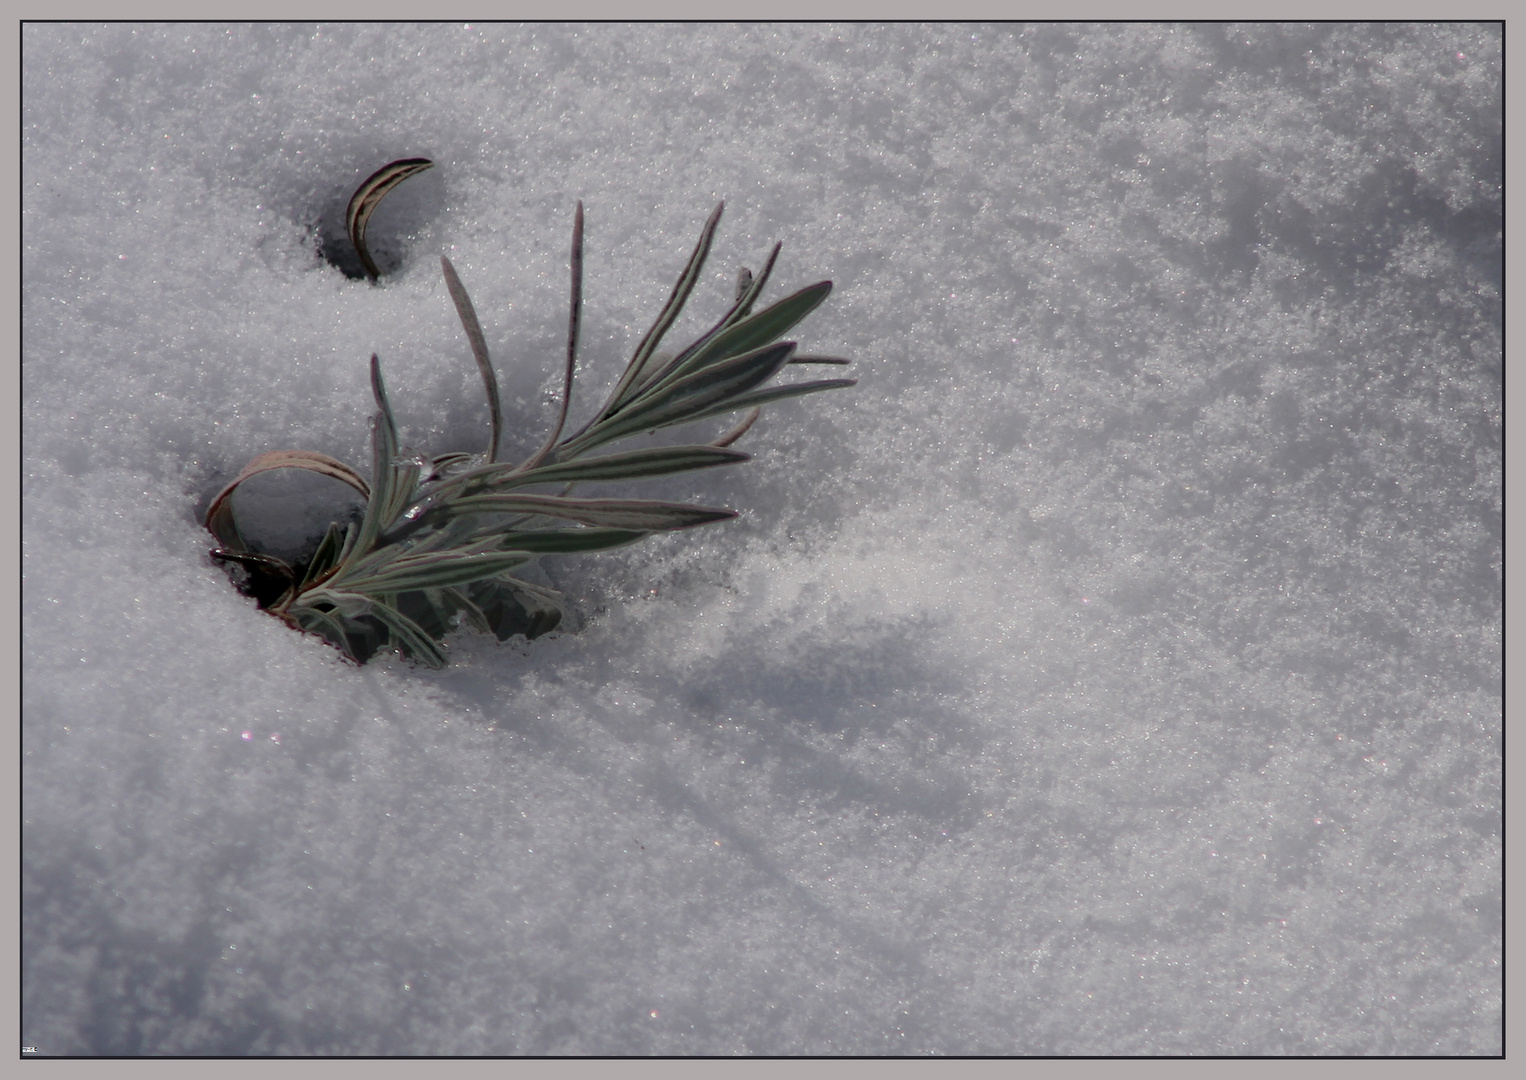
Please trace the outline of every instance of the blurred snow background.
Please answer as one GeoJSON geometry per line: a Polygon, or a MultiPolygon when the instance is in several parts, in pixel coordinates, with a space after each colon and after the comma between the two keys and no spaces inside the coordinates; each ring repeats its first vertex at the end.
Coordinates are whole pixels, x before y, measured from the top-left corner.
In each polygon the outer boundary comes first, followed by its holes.
{"type": "Polygon", "coordinates": [[[27,26],[24,30],[24,1041],[49,1054],[1045,1053],[1477,1054],[1501,1049],[1501,31],[1467,26],[27,26]],[[567,243],[576,199],[588,212],[585,344],[574,423],[597,403],[661,304],[714,201],[728,205],[691,328],[723,307],[737,267],[786,242],[771,297],[827,276],[838,288],[798,334],[804,349],[853,357],[858,388],[773,407],[743,443],[752,464],[644,485],[639,494],[736,506],[740,521],[545,567],[577,607],[577,631],[510,646],[461,636],[439,675],[387,659],[358,670],[254,609],[209,561],[197,511],[249,457],[272,448],[318,449],[368,468],[366,358],[380,352],[407,441],[433,451],[481,448],[487,410],[436,260],[449,252],[478,305],[504,383],[513,451],[532,449],[549,424],[565,317],[567,243]],[[387,200],[371,231],[401,269],[373,288],[318,259],[314,231],[371,169],[404,155],[438,162],[387,200]]]}

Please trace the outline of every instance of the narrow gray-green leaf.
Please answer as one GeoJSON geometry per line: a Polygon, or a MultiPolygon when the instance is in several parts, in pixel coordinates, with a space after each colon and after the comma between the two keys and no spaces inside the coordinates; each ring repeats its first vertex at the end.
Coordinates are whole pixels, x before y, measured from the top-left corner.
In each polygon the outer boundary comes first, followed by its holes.
{"type": "Polygon", "coordinates": [[[742,436],[755,424],[761,413],[761,408],[754,407],[743,420],[709,445],[719,448],[728,447],[742,436]]]}
{"type": "Polygon", "coordinates": [[[558,453],[559,458],[570,458],[604,443],[640,432],[686,422],[761,384],[782,369],[796,346],[791,342],[783,342],[714,364],[646,395],[636,404],[595,426],[578,439],[564,445],[558,453]]]}
{"type": "Polygon", "coordinates": [[[464,452],[452,452],[434,457],[431,461],[431,467],[433,475],[437,476],[454,468],[470,462],[472,455],[464,452]]]}
{"type": "MultiPolygon", "coordinates": [[[[430,551],[460,548],[465,543],[473,531],[471,524],[458,519],[449,519],[441,527],[430,533],[407,550],[408,555],[419,555],[430,551]]],[[[384,542],[390,538],[384,537],[384,542]]]]}
{"type": "Polygon", "coordinates": [[[373,418],[372,431],[373,455],[373,473],[369,499],[355,543],[348,555],[349,559],[361,559],[369,555],[386,524],[383,518],[384,510],[391,502],[396,475],[391,463],[396,454],[395,436],[383,413],[379,413],[373,418]]]}
{"type": "Polygon", "coordinates": [[[462,555],[437,553],[410,560],[400,560],[374,576],[346,579],[343,586],[348,590],[369,593],[392,593],[437,588],[466,583],[498,574],[529,561],[529,554],[515,551],[462,555]]]}
{"type": "Polygon", "coordinates": [[[294,605],[288,612],[303,629],[318,634],[349,655],[349,646],[348,637],[344,623],[341,618],[330,612],[326,612],[314,607],[305,605],[300,607],[294,605]]]}
{"type": "Polygon", "coordinates": [[[560,609],[561,594],[554,590],[530,583],[509,575],[503,575],[496,580],[500,582],[519,598],[521,605],[528,598],[554,609],[560,609]]]}
{"type": "Polygon", "coordinates": [[[385,421],[389,439],[394,449],[398,441],[395,421],[381,372],[378,355],[373,353],[370,360],[370,377],[373,396],[382,417],[385,421]]]}
{"type": "Polygon", "coordinates": [[[802,320],[827,297],[833,285],[829,280],[806,287],[755,314],[729,327],[701,348],[695,351],[630,402],[626,409],[638,409],[644,400],[680,379],[737,355],[747,353],[776,341],[802,320]]]}
{"type": "Polygon", "coordinates": [[[698,280],[712,243],[724,206],[723,201],[716,206],[705,225],[699,239],[667,302],[654,323],[640,343],[629,364],[604,407],[596,415],[596,419],[606,415],[619,406],[626,394],[627,389],[639,381],[644,367],[653,355],[663,336],[677,318],[698,280]]]}
{"type": "Polygon", "coordinates": [[[396,160],[385,165],[370,176],[357,188],[347,206],[345,220],[347,233],[371,279],[376,280],[381,274],[369,252],[366,242],[366,231],[370,217],[383,198],[401,182],[414,174],[431,168],[433,164],[429,159],[415,158],[396,160]]]}
{"type": "Polygon", "coordinates": [[[718,329],[724,329],[750,315],[752,307],[769,281],[777,259],[782,249],[782,242],[776,242],[766,260],[760,273],[754,279],[750,274],[746,288],[738,297],[734,306],[721,321],[718,325],[718,329]]]}
{"type": "MultiPolygon", "coordinates": [[[[372,551],[366,554],[355,553],[341,565],[339,569],[322,587],[342,591],[350,580],[377,574],[403,554],[403,549],[397,545],[377,543],[372,551]]],[[[359,539],[355,545],[358,549],[359,539]]],[[[362,532],[365,527],[362,521],[362,532]]]]}
{"type": "Polygon", "coordinates": [[[457,500],[450,505],[451,513],[515,513],[532,514],[589,524],[621,529],[658,531],[686,528],[735,517],[736,513],[730,510],[651,500],[586,499],[547,495],[516,494],[473,496],[457,500]]]}
{"type": "Polygon", "coordinates": [[[743,462],[751,459],[749,454],[703,445],[644,449],[544,466],[522,473],[517,473],[497,482],[487,481],[481,485],[486,490],[501,491],[507,488],[542,483],[563,483],[626,479],[663,475],[743,462]]]}
{"type": "Polygon", "coordinates": [[[564,428],[569,408],[575,369],[581,317],[582,293],[584,210],[580,199],[577,204],[570,261],[571,271],[571,295],[565,375],[558,418],[548,438],[536,452],[520,466],[527,471],[539,464],[551,453],[564,428]]]}
{"type": "Polygon", "coordinates": [[[432,668],[443,668],[446,663],[445,656],[440,648],[421,627],[395,608],[385,603],[377,603],[372,606],[370,613],[385,624],[398,644],[402,645],[410,655],[432,668]]]}
{"type": "Polygon", "coordinates": [[[331,523],[325,533],[309,564],[303,579],[298,588],[298,593],[306,589],[337,563],[343,544],[345,532],[338,523],[331,523]]]}
{"type": "Polygon", "coordinates": [[[612,411],[616,411],[626,402],[639,396],[681,368],[687,368],[688,360],[701,350],[706,348],[723,332],[748,316],[754,303],[767,283],[783,244],[776,243],[766,260],[760,275],[754,280],[749,273],[744,288],[739,281],[739,294],[731,309],[708,331],[660,367],[653,369],[653,365],[648,365],[639,383],[627,390],[622,402],[613,407],[612,411]]]}
{"type": "Polygon", "coordinates": [[[495,373],[489,356],[484,334],[470,298],[448,258],[441,256],[441,265],[448,289],[466,333],[484,385],[490,412],[490,442],[488,450],[488,462],[496,462],[501,436],[501,402],[495,373]]]}
{"type": "Polygon", "coordinates": [[[346,528],[343,542],[335,564],[342,566],[349,560],[361,530],[360,522],[352,521],[346,528]]]}
{"type": "Polygon", "coordinates": [[[635,542],[649,535],[649,530],[640,530],[585,527],[586,528],[550,529],[534,531],[514,531],[504,541],[515,550],[538,554],[557,553],[562,554],[605,550],[635,542]]]}
{"type": "Polygon", "coordinates": [[[379,541],[375,550],[344,567],[326,584],[329,588],[342,591],[350,588],[352,582],[375,579],[389,574],[400,564],[428,557],[474,555],[501,551],[504,547],[501,536],[477,535],[479,531],[467,523],[452,520],[443,528],[410,547],[406,544],[379,541]]]}
{"type": "Polygon", "coordinates": [[[400,458],[394,460],[392,467],[394,471],[392,498],[384,510],[383,519],[384,526],[390,527],[415,498],[417,494],[418,480],[424,463],[416,458],[400,458]]]}
{"type": "Polygon", "coordinates": [[[386,498],[379,504],[377,513],[380,528],[385,529],[412,499],[424,463],[420,459],[400,460],[400,447],[395,420],[382,376],[378,357],[373,352],[370,369],[372,389],[382,423],[388,457],[385,466],[388,474],[386,498]]]}
{"type": "Polygon", "coordinates": [[[326,602],[332,604],[344,618],[354,619],[369,613],[374,605],[374,598],[324,586],[311,591],[293,606],[316,607],[317,603],[326,602]]]}
{"type": "Polygon", "coordinates": [[[465,620],[472,628],[484,633],[492,633],[492,627],[485,615],[466,593],[459,588],[452,586],[439,590],[447,604],[452,605],[465,616],[465,620]]]}
{"type": "Polygon", "coordinates": [[[720,405],[696,414],[691,419],[701,419],[726,413],[742,408],[754,407],[773,402],[816,392],[856,385],[857,379],[832,379],[790,384],[768,388],[739,396],[720,405]]]}

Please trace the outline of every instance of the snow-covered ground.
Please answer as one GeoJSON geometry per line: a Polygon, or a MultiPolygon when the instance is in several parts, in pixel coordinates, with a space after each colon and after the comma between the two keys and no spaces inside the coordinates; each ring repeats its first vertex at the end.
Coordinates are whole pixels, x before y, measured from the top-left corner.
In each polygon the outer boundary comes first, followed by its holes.
{"type": "Polygon", "coordinates": [[[1501,1048],[1501,31],[1471,26],[134,26],[30,25],[24,29],[24,1040],[46,1054],[1148,1054],[1486,1054],[1501,1048]],[[573,206],[588,213],[583,360],[574,423],[596,405],[659,307],[714,202],[728,205],[689,328],[718,314],[737,271],[785,241],[771,296],[828,276],[837,290],[797,334],[805,350],[851,356],[859,387],[775,406],[743,441],[751,464],[644,484],[636,494],[737,507],[740,520],[544,566],[576,608],[573,631],[509,645],[461,635],[442,674],[386,658],[361,669],[256,610],[209,560],[197,512],[247,459],[268,449],[317,449],[369,469],[367,356],[380,352],[406,441],[434,452],[483,446],[487,410],[437,263],[448,252],[477,302],[505,389],[511,452],[533,450],[553,418],[573,206]],[[437,161],[383,204],[371,232],[401,266],[378,287],[348,278],[316,255],[314,232],[377,165],[408,155],[437,161]]]}

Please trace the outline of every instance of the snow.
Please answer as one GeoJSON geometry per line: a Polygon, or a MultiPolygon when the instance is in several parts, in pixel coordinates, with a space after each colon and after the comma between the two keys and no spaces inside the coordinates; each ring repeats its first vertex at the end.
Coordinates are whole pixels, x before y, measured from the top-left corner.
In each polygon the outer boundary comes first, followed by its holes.
{"type": "Polygon", "coordinates": [[[351,25],[28,25],[23,28],[24,829],[23,1040],[45,1054],[1492,1054],[1501,1051],[1502,34],[1497,26],[351,25]],[[598,403],[659,307],[712,206],[728,206],[687,330],[718,314],[737,272],[785,242],[771,296],[829,276],[836,290],[798,332],[804,350],[852,357],[857,388],[775,405],[741,443],[752,463],[644,483],[638,494],[738,508],[740,520],[543,566],[575,608],[567,630],[529,643],[456,636],[444,673],[385,658],[360,669],[256,610],[210,560],[197,513],[248,459],[269,449],[315,449],[369,470],[367,357],[380,353],[405,441],[434,453],[486,444],[482,389],[438,270],[448,253],[477,303],[504,389],[509,454],[538,446],[555,412],[573,206],[587,206],[584,340],[573,424],[598,403]],[[315,235],[370,170],[407,155],[437,162],[384,202],[371,231],[400,268],[373,287],[318,258],[315,235]]]}

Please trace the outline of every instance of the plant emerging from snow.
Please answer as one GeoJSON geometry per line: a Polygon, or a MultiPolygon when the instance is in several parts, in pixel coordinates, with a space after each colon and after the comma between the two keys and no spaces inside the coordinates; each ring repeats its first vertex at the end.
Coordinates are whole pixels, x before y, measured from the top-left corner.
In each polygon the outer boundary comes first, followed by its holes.
{"type": "Polygon", "coordinates": [[[474,307],[449,260],[441,259],[445,279],[485,385],[492,430],[486,452],[425,457],[400,446],[377,355],[371,357],[371,386],[378,410],[372,425],[372,471],[369,485],[354,469],[324,454],[282,450],[257,456],[213,498],[205,522],[220,544],[212,556],[234,570],[242,589],[291,626],[317,634],[360,663],[382,649],[393,648],[430,666],[444,666],[443,637],[462,624],[506,638],[519,631],[532,638],[556,626],[561,617],[557,593],[512,575],[541,554],[598,551],[637,541],[654,532],[687,528],[736,517],[732,510],[641,499],[572,497],[576,483],[634,479],[731,464],[750,459],[730,446],[753,424],[763,403],[853,384],[855,379],[833,379],[763,386],[791,363],[845,364],[847,360],[796,354],[796,343],[779,340],[826,298],[832,282],[818,282],[754,313],[782,245],[776,244],[756,279],[743,269],[732,307],[709,331],[671,357],[659,356],[657,348],[693,291],[709,253],[723,206],[713,211],[664,308],[641,342],[606,403],[583,428],[563,438],[575,368],[581,311],[583,207],[577,204],[571,252],[571,301],[564,382],[556,425],[541,447],[518,465],[500,461],[501,412],[496,377],[474,307]],[[330,525],[309,562],[295,565],[253,550],[239,532],[232,505],[232,493],[251,476],[277,469],[303,469],[344,481],[367,498],[360,520],[330,525]],[[633,435],[746,409],[742,422],[713,442],[584,455],[633,435]]]}

